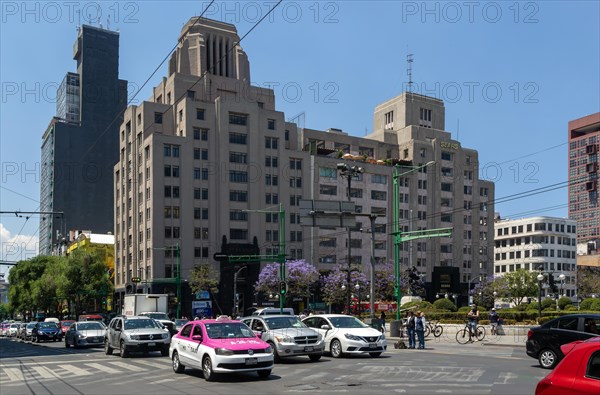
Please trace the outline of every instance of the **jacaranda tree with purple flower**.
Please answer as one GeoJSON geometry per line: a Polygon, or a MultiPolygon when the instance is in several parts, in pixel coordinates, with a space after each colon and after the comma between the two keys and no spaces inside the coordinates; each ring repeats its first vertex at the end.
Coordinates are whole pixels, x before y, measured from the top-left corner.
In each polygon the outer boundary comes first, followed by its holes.
{"type": "MultiPolygon", "coordinates": [[[[288,295],[291,296],[307,297],[311,286],[315,284],[319,279],[319,273],[314,265],[303,260],[286,261],[287,273],[286,279],[288,286],[288,295]]],[[[267,294],[276,293],[278,289],[280,280],[279,273],[279,263],[270,263],[265,266],[259,274],[259,278],[255,285],[255,291],[267,294]]]]}

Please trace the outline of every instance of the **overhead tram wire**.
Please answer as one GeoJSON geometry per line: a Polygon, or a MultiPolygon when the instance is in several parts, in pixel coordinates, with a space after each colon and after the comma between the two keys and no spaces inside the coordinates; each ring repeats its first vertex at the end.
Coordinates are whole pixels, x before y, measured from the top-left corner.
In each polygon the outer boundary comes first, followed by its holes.
{"type": "MultiPolygon", "coordinates": [[[[231,54],[252,31],[276,9],[284,0],[280,0],[252,26],[249,31],[245,34],[226,52],[220,57],[216,63],[216,65],[220,65],[223,59],[227,56],[231,54]]],[[[176,99],[165,110],[162,114],[164,115],[167,111],[171,110],[180,100],[186,97],[187,92],[176,99]]],[[[193,84],[188,87],[188,90],[192,88],[202,81],[208,73],[207,69],[193,84]]],[[[125,112],[129,105],[129,104],[121,111],[119,113],[107,128],[99,136],[99,137],[106,133],[111,125],[119,116],[125,112]]],[[[202,16],[215,0],[212,0],[211,2],[199,17],[198,16],[192,27],[202,18],[202,16]]],[[[150,129],[156,122],[152,122],[143,130],[143,134],[150,129]]],[[[95,145],[99,140],[98,138],[89,149],[83,154],[82,159],[95,145]]],[[[178,46],[177,44],[163,61],[163,63],[178,46]]]]}

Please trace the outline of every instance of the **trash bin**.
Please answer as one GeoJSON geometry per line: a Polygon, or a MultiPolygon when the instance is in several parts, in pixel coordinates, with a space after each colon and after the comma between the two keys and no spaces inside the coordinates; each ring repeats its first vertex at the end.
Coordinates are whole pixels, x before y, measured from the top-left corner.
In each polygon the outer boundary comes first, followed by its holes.
{"type": "Polygon", "coordinates": [[[402,325],[402,321],[400,320],[393,320],[389,322],[390,333],[390,337],[400,337],[402,325]]]}
{"type": "Polygon", "coordinates": [[[372,328],[376,329],[381,332],[383,332],[383,323],[381,319],[373,318],[374,319],[368,318],[367,318],[363,321],[372,328]]]}

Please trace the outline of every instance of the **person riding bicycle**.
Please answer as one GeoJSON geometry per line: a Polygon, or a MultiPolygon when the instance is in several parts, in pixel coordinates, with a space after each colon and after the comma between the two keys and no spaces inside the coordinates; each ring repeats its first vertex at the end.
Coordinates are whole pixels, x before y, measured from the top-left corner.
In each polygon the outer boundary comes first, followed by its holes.
{"type": "Polygon", "coordinates": [[[479,312],[477,308],[477,305],[473,304],[471,309],[467,315],[469,330],[471,331],[471,335],[476,333],[476,329],[479,318],[479,312]]]}

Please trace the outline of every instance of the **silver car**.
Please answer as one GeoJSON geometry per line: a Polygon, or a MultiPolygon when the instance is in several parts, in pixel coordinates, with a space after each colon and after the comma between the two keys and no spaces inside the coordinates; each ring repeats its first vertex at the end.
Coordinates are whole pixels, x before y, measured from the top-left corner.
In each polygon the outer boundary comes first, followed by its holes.
{"type": "Polygon", "coordinates": [[[308,356],[313,361],[318,361],[324,353],[325,346],[321,335],[308,327],[300,321],[298,317],[286,315],[271,315],[267,316],[252,316],[243,318],[240,320],[250,327],[256,335],[260,335],[262,340],[270,344],[274,351],[275,362],[284,357],[301,356],[308,356]]]}
{"type": "Polygon", "coordinates": [[[106,334],[106,327],[102,322],[88,321],[80,322],[73,323],[65,333],[65,347],[68,348],[73,346],[74,348],[88,346],[103,346],[106,334]]]}
{"type": "Polygon", "coordinates": [[[151,318],[143,316],[118,316],[113,318],[106,332],[105,341],[105,353],[110,356],[114,349],[118,349],[122,358],[128,357],[130,352],[141,352],[146,353],[152,351],[160,351],[163,356],[169,355],[169,349],[171,338],[168,330],[163,328],[161,324],[151,318]]]}

